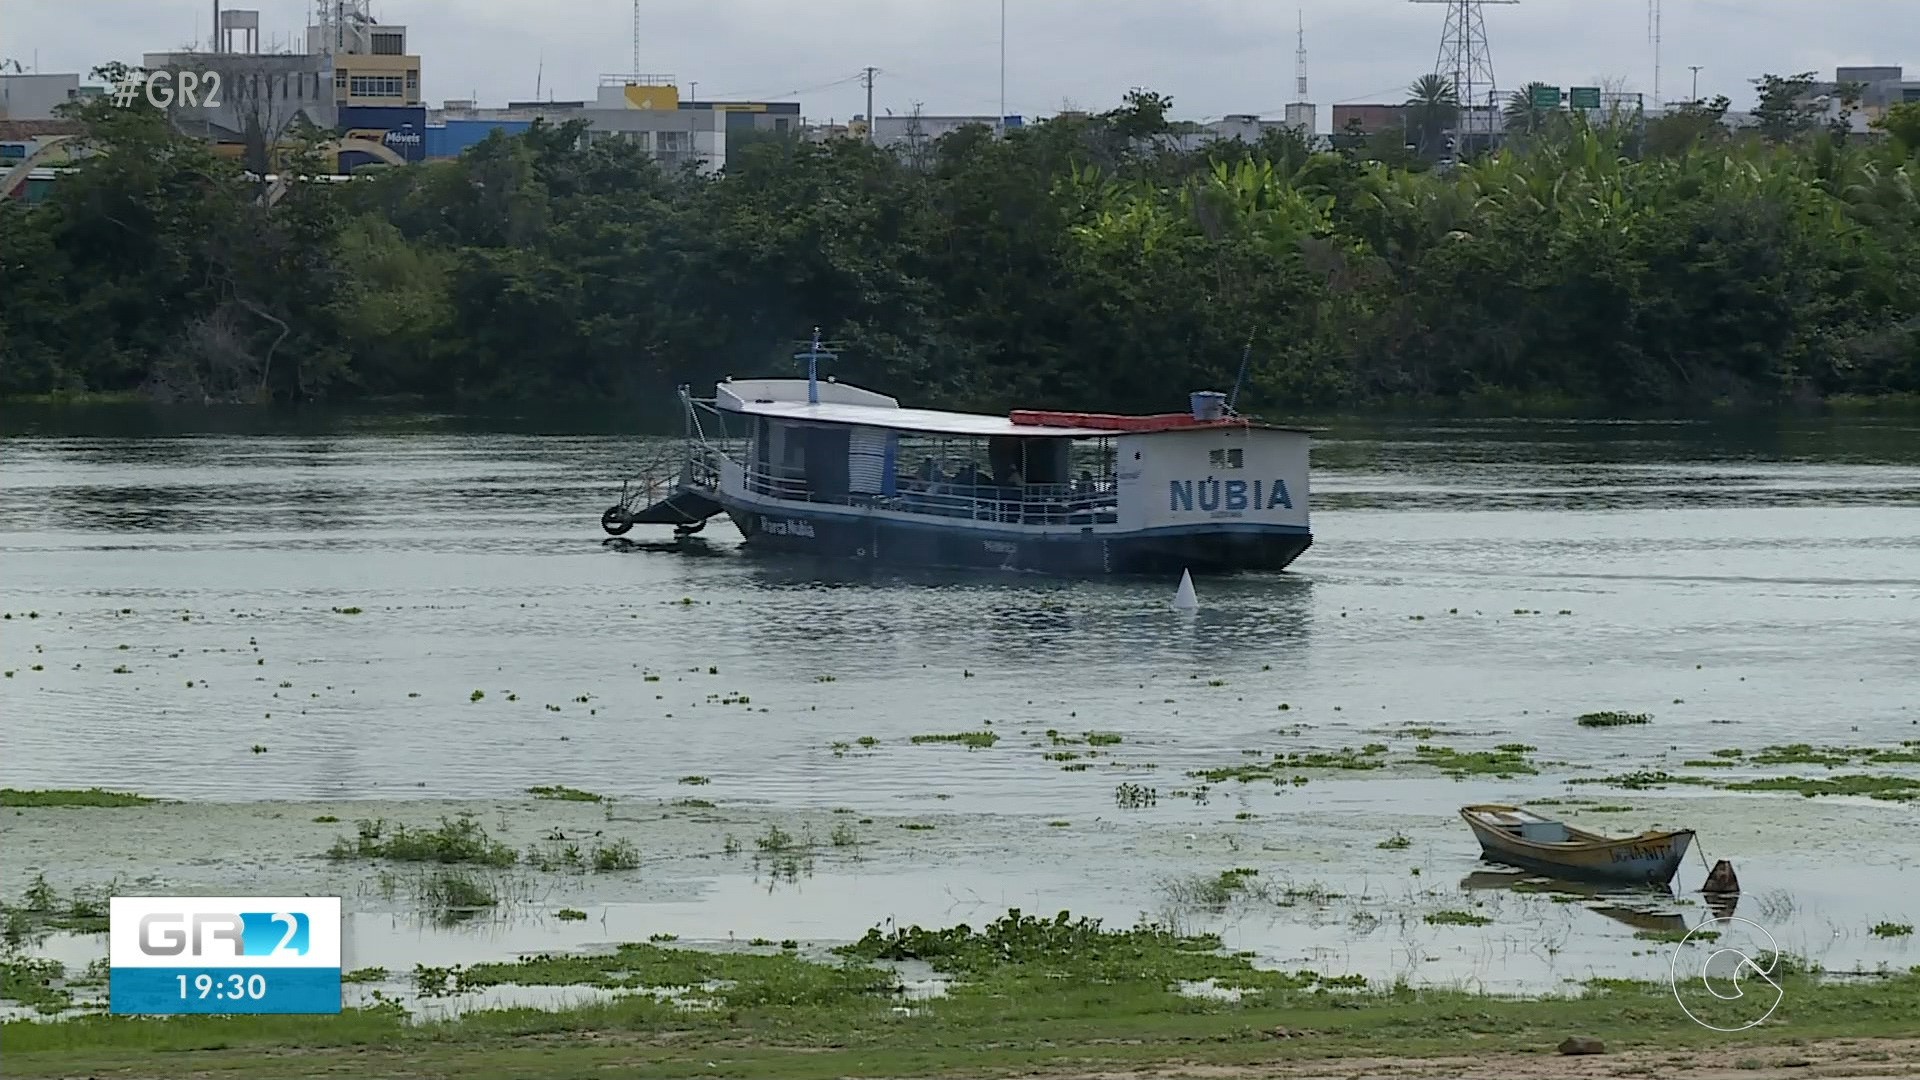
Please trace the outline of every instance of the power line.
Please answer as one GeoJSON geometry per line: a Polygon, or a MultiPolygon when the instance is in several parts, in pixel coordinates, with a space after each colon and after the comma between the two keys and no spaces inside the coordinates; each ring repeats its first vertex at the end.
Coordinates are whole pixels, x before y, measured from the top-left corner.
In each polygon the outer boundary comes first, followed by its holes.
{"type": "Polygon", "coordinates": [[[795,97],[863,81],[867,76],[864,70],[833,81],[812,86],[773,92],[713,92],[708,96],[712,100],[734,99],[739,100],[765,100],[781,97],[795,97]]]}

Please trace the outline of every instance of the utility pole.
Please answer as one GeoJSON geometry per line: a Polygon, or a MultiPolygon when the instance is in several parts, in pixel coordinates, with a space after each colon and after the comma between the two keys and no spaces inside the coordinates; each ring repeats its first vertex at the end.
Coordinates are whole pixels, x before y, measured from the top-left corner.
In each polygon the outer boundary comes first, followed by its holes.
{"type": "Polygon", "coordinates": [[[689,105],[697,105],[698,98],[697,95],[697,80],[690,80],[689,101],[689,105]]]}
{"type": "Polygon", "coordinates": [[[875,125],[874,110],[874,78],[877,71],[875,67],[869,66],[864,69],[864,80],[866,92],[866,124],[867,140],[871,146],[875,140],[874,129],[875,125]]]}
{"type": "Polygon", "coordinates": [[[1000,80],[999,113],[995,129],[1004,137],[1005,133],[1006,113],[1006,0],[1001,0],[1000,9],[1000,80]]]}
{"type": "Polygon", "coordinates": [[[1695,65],[1689,65],[1692,76],[1692,91],[1691,100],[1697,104],[1700,100],[1698,92],[1698,75],[1704,65],[1695,65]]]}
{"type": "Polygon", "coordinates": [[[1661,94],[1661,47],[1662,43],[1661,20],[1661,0],[1649,0],[1649,38],[1653,54],[1653,86],[1656,108],[1663,107],[1664,103],[1661,94]]]}

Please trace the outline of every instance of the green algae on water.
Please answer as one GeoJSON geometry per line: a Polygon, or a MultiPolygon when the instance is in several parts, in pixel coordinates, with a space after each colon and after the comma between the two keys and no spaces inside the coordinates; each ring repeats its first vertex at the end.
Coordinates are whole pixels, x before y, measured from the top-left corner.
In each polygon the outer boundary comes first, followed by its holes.
{"type": "Polygon", "coordinates": [[[1613,727],[1651,724],[1653,718],[1650,714],[1613,711],[1603,711],[1584,714],[1577,718],[1577,725],[1585,727],[1613,727]]]}
{"type": "Polygon", "coordinates": [[[999,735],[990,731],[979,731],[948,734],[928,734],[912,736],[910,741],[915,744],[948,743],[963,745],[970,749],[989,748],[999,741],[999,735]]]}
{"type": "Polygon", "coordinates": [[[111,791],[95,787],[87,789],[0,789],[0,807],[101,807],[118,808],[153,804],[160,800],[132,793],[111,791]]]}
{"type": "Polygon", "coordinates": [[[1444,774],[1460,779],[1468,775],[1492,775],[1503,778],[1515,775],[1529,775],[1537,773],[1537,769],[1520,753],[1507,750],[1477,751],[1459,751],[1446,747],[1421,744],[1416,747],[1415,754],[1420,763],[1439,768],[1444,774]]]}
{"type": "Polygon", "coordinates": [[[606,797],[592,792],[560,785],[530,787],[526,792],[540,799],[586,802],[602,802],[606,797]]]}
{"type": "Polygon", "coordinates": [[[1780,777],[1734,782],[1725,785],[1727,790],[1744,791],[1793,791],[1809,798],[1824,795],[1863,795],[1876,800],[1902,802],[1920,800],[1920,778],[1862,775],[1857,774],[1815,779],[1796,777],[1780,777]]]}
{"type": "Polygon", "coordinates": [[[1490,924],[1493,920],[1488,917],[1468,912],[1456,910],[1450,910],[1430,913],[1424,916],[1424,921],[1430,925],[1482,926],[1490,924]]]}

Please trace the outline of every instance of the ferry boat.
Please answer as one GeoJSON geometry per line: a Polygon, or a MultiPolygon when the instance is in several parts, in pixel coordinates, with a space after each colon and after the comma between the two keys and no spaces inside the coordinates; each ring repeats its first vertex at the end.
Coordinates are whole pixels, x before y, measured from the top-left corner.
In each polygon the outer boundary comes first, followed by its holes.
{"type": "Polygon", "coordinates": [[[639,524],[672,525],[683,538],[725,514],[751,548],[927,567],[983,567],[1078,576],[1285,569],[1311,545],[1308,509],[1309,429],[1264,424],[1232,413],[1222,393],[1191,393],[1188,412],[1150,415],[1021,410],[1002,416],[907,408],[891,396],[818,376],[811,363],[808,378],[727,379],[705,400],[679,388],[686,417],[685,455],[671,480],[628,488],[601,517],[604,531],[620,537],[639,524]]]}

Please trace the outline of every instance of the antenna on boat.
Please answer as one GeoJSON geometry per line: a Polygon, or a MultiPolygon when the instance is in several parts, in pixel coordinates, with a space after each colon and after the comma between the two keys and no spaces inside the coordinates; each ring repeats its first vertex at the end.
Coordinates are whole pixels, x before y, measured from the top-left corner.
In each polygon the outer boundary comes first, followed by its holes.
{"type": "Polygon", "coordinates": [[[1250,332],[1243,350],[1243,355],[1238,374],[1231,393],[1227,401],[1227,411],[1229,415],[1237,415],[1235,408],[1238,393],[1245,380],[1250,360],[1251,348],[1258,327],[1250,332]]]}
{"type": "Polygon", "coordinates": [[[794,353],[794,360],[806,359],[808,366],[808,404],[818,404],[817,362],[821,359],[835,359],[837,354],[830,350],[823,348],[818,327],[813,329],[813,335],[806,351],[794,353]]]}

